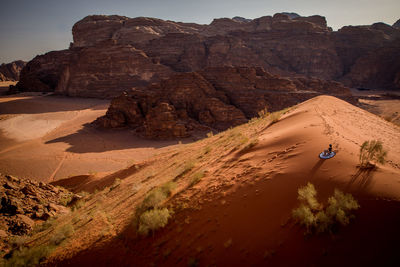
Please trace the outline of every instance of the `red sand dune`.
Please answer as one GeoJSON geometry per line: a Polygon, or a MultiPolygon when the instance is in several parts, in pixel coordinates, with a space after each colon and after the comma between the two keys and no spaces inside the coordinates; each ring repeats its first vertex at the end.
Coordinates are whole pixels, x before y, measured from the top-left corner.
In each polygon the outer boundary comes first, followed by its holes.
{"type": "MultiPolygon", "coordinates": [[[[320,96],[300,104],[287,113],[276,123],[269,126],[261,124],[248,124],[193,144],[186,145],[178,153],[166,155],[162,164],[159,160],[152,164],[164,173],[139,181],[140,174],[134,173],[123,180],[119,188],[112,192],[112,197],[102,197],[104,209],[110,206],[108,215],[111,221],[116,219],[120,223],[113,234],[104,238],[94,238],[98,229],[95,222],[84,232],[75,235],[69,246],[69,251],[58,249],[50,262],[65,266],[75,265],[162,266],[183,266],[196,262],[203,266],[384,266],[399,265],[398,242],[400,234],[400,132],[398,127],[376,116],[333,97],[320,96]],[[136,236],[131,220],[135,210],[132,200],[139,196],[130,194],[133,185],[152,186],[166,182],[166,167],[170,162],[183,161],[208,146],[212,148],[210,153],[197,158],[195,170],[204,169],[206,176],[193,187],[176,193],[167,203],[176,211],[168,225],[149,237],[136,236]],[[298,206],[297,189],[311,181],[318,191],[318,199],[324,203],[336,187],[351,194],[359,201],[361,208],[355,212],[355,218],[349,226],[340,228],[334,235],[322,234],[305,238],[303,229],[290,219],[292,210],[298,206]],[[360,145],[366,140],[379,139],[388,151],[388,163],[372,171],[361,171],[357,168],[360,145]],[[220,145],[220,140],[236,132],[246,134],[259,142],[249,149],[229,149],[220,145]],[[330,160],[320,160],[318,154],[331,143],[337,155],[330,160]]],[[[184,182],[178,181],[180,188],[184,182]]]]}

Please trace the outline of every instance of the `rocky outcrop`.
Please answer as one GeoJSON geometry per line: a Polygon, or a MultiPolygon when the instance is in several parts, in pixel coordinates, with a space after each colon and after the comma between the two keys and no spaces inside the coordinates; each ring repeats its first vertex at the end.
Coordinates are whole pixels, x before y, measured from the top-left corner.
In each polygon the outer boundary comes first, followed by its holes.
{"type": "Polygon", "coordinates": [[[26,64],[26,65],[22,70],[20,75],[20,79],[15,88],[20,91],[34,91],[51,92],[55,90],[60,80],[62,72],[65,68],[70,62],[70,56],[76,51],[72,50],[62,50],[60,51],[55,51],[47,53],[43,55],[37,56],[26,64]]]}
{"type": "Polygon", "coordinates": [[[10,247],[10,237],[18,235],[25,235],[31,232],[36,224],[41,223],[54,216],[69,212],[69,208],[65,207],[67,204],[80,198],[80,196],[73,194],[65,189],[41,182],[17,178],[9,175],[0,175],[0,249],[6,252],[10,247]]]}
{"type": "Polygon", "coordinates": [[[109,98],[114,97],[125,91],[133,87],[138,88],[144,87],[149,84],[159,81],[170,76],[172,72],[168,67],[155,62],[140,50],[136,49],[130,45],[118,45],[110,41],[104,43],[89,47],[82,48],[71,56],[69,62],[64,68],[56,88],[55,92],[66,95],[73,96],[96,97],[109,98]]]}
{"type": "Polygon", "coordinates": [[[351,102],[352,98],[349,89],[336,82],[325,81],[317,79],[297,78],[289,79],[280,77],[266,72],[261,68],[231,67],[215,67],[196,72],[178,74],[157,84],[152,85],[143,90],[134,90],[123,94],[113,100],[105,116],[96,120],[95,124],[108,128],[123,127],[130,127],[147,137],[161,139],[190,136],[195,130],[223,130],[243,123],[252,117],[257,116],[258,112],[266,108],[270,111],[280,110],[321,94],[331,94],[351,102]]]}
{"type": "Polygon", "coordinates": [[[205,68],[227,66],[261,67],[271,73],[289,77],[302,77],[342,81],[348,86],[356,87],[389,88],[399,89],[394,79],[398,73],[389,59],[391,54],[397,54],[399,50],[400,29],[381,23],[365,26],[347,26],[334,33],[328,26],[325,18],[319,15],[304,17],[289,13],[279,13],[272,16],[266,16],[251,20],[236,17],[232,19],[227,18],[215,19],[208,25],[200,25],[192,23],[182,23],[151,18],[129,18],[121,16],[89,16],[76,23],[73,28],[73,43],[68,50],[53,52],[34,58],[21,73],[21,80],[17,87],[21,90],[56,91],[57,93],[76,96],[111,97],[131,88],[143,88],[179,72],[187,72],[200,71],[205,68]],[[379,71],[373,71],[374,65],[379,65],[379,71]],[[364,70],[361,66],[371,64],[364,70]],[[391,72],[383,77],[379,74],[391,72]]]}
{"type": "Polygon", "coordinates": [[[21,60],[19,60],[9,63],[0,65],[0,81],[18,81],[20,76],[20,73],[22,69],[26,64],[27,63],[21,60]]]}
{"type": "Polygon", "coordinates": [[[400,28],[400,19],[396,21],[392,26],[396,28],[400,28]]]}

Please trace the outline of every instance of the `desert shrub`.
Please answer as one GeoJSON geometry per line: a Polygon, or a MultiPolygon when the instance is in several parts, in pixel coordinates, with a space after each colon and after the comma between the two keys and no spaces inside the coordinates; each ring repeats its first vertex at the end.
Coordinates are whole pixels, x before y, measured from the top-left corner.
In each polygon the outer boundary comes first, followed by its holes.
{"type": "Polygon", "coordinates": [[[189,187],[191,187],[198,183],[204,176],[204,171],[200,171],[194,174],[193,175],[190,181],[189,187]]]}
{"type": "Polygon", "coordinates": [[[317,193],[313,184],[309,183],[307,185],[298,189],[298,199],[301,201],[306,202],[306,203],[310,208],[315,210],[319,208],[320,206],[316,198],[317,193]]]}
{"type": "Polygon", "coordinates": [[[69,237],[74,233],[74,229],[72,225],[68,224],[67,224],[62,227],[58,229],[56,229],[56,231],[50,239],[50,244],[54,245],[58,245],[62,243],[63,241],[69,237]]]}
{"type": "Polygon", "coordinates": [[[195,164],[193,161],[189,161],[187,162],[186,162],[183,169],[183,173],[187,173],[188,172],[194,168],[195,164]]]}
{"type": "Polygon", "coordinates": [[[271,124],[273,124],[277,122],[278,122],[281,117],[282,113],[278,111],[277,112],[271,113],[269,117],[270,121],[271,119],[271,124]]]}
{"type": "Polygon", "coordinates": [[[242,152],[246,151],[250,149],[256,145],[258,144],[259,140],[256,138],[252,138],[241,150],[242,152]]]}
{"type": "Polygon", "coordinates": [[[24,247],[22,248],[14,251],[11,258],[6,261],[4,265],[8,267],[9,266],[11,267],[36,266],[45,259],[50,254],[53,249],[53,247],[49,246],[41,245],[43,246],[33,247],[32,248],[24,247]]]}
{"type": "Polygon", "coordinates": [[[335,189],[334,194],[333,196],[328,199],[328,206],[326,209],[326,213],[328,217],[332,218],[336,221],[342,225],[346,225],[349,223],[350,219],[350,212],[359,208],[359,205],[357,201],[349,194],[345,194],[339,190],[335,189]]]}
{"type": "Polygon", "coordinates": [[[300,206],[292,211],[292,216],[297,222],[305,227],[308,233],[312,233],[315,232],[320,233],[329,231],[330,233],[335,225],[347,225],[352,217],[351,212],[359,208],[357,201],[349,194],[345,194],[339,190],[335,189],[333,196],[329,197],[327,207],[324,209],[322,204],[319,203],[316,198],[317,193],[314,186],[309,183],[305,186],[298,189],[298,198],[301,202],[300,206]]]}
{"type": "Polygon", "coordinates": [[[142,203],[140,209],[140,213],[150,209],[159,207],[159,206],[165,199],[171,195],[172,191],[176,186],[176,183],[175,183],[171,181],[167,183],[160,187],[158,187],[152,190],[147,194],[142,203]]]}
{"type": "Polygon", "coordinates": [[[371,141],[366,141],[361,145],[359,159],[361,168],[362,167],[366,167],[371,164],[369,163],[372,161],[376,163],[384,164],[386,160],[387,153],[383,148],[382,142],[381,141],[373,140],[369,140],[371,141]]]}
{"type": "Polygon", "coordinates": [[[161,202],[165,200],[167,196],[158,188],[153,190],[148,194],[147,194],[142,203],[142,205],[141,205],[143,210],[147,210],[154,207],[157,207],[161,202]]]}
{"type": "Polygon", "coordinates": [[[162,185],[161,189],[164,194],[166,194],[166,196],[170,196],[172,193],[172,192],[176,187],[176,183],[172,181],[168,182],[163,185],[162,185]]]}
{"type": "Polygon", "coordinates": [[[140,234],[147,235],[151,230],[154,235],[154,231],[165,226],[168,222],[169,216],[170,218],[170,213],[168,209],[166,208],[160,209],[156,208],[156,209],[149,210],[140,215],[139,222],[139,226],[138,231],[140,234]]]}

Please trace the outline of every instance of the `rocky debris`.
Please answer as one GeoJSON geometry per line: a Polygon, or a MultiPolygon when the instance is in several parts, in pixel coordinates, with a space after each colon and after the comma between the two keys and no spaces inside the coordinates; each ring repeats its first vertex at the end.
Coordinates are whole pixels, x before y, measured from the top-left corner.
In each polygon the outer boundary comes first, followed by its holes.
{"type": "Polygon", "coordinates": [[[353,98],[348,88],[337,82],[303,78],[294,78],[290,79],[271,74],[260,68],[232,67],[220,67],[218,68],[209,68],[196,72],[177,74],[168,79],[152,85],[143,90],[133,90],[126,92],[113,100],[105,116],[97,119],[94,123],[106,128],[123,127],[127,126],[135,129],[139,133],[151,138],[163,139],[189,136],[196,130],[216,129],[221,130],[244,123],[267,107],[268,111],[276,111],[293,105],[321,94],[333,95],[352,102],[353,98]]]}
{"type": "Polygon", "coordinates": [[[69,208],[64,206],[68,204],[75,198],[79,198],[79,196],[74,194],[63,188],[55,187],[52,185],[31,180],[17,178],[10,175],[4,175],[0,174],[0,196],[1,200],[0,213],[0,241],[2,250],[6,250],[8,242],[12,236],[19,235],[25,235],[30,233],[36,224],[47,220],[51,217],[69,212],[69,208]]]}
{"type": "Polygon", "coordinates": [[[22,69],[26,64],[27,63],[21,60],[19,60],[9,63],[0,65],[0,81],[18,81],[20,76],[20,73],[22,69]]]}
{"type": "Polygon", "coordinates": [[[319,15],[303,17],[290,13],[279,13],[272,16],[266,16],[251,20],[236,17],[232,19],[226,18],[216,19],[208,25],[200,25],[192,23],[182,23],[152,18],[95,15],[86,17],[74,25],[73,32],[74,42],[68,50],[51,52],[33,59],[23,70],[17,88],[22,91],[54,91],[64,95],[112,98],[131,88],[142,89],[161,80],[172,76],[177,72],[194,72],[209,67],[234,66],[261,67],[269,72],[289,77],[302,77],[342,81],[346,86],[399,89],[396,78],[397,71],[392,70],[398,66],[391,63],[398,59],[389,60],[391,54],[398,54],[399,48],[400,29],[381,23],[364,26],[348,26],[336,31],[328,27],[325,18],[319,15]]]}

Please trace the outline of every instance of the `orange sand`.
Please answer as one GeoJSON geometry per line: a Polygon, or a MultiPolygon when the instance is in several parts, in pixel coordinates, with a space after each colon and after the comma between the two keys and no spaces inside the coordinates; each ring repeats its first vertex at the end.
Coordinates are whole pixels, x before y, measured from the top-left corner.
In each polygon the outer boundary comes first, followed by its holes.
{"type": "Polygon", "coordinates": [[[53,257],[52,263],[57,262],[61,266],[73,265],[164,266],[187,266],[188,262],[196,261],[201,266],[348,266],[380,266],[395,265],[399,264],[398,243],[400,235],[400,132],[398,127],[378,117],[334,97],[320,96],[299,105],[286,114],[275,124],[253,130],[259,126],[245,125],[197,143],[187,145],[156,160],[147,164],[162,172],[142,178],[140,168],[123,179],[119,188],[101,195],[101,204],[110,221],[118,222],[108,235],[98,233],[101,226],[96,216],[78,232],[70,242],[68,253],[60,249],[53,257]],[[297,189],[311,181],[317,189],[319,200],[325,203],[335,188],[351,193],[359,202],[361,206],[350,225],[342,228],[334,235],[324,234],[304,238],[304,231],[290,219],[292,209],[298,206],[297,189]],[[144,196],[133,188],[144,188],[144,192],[157,185],[164,183],[169,169],[190,158],[196,158],[196,167],[178,182],[176,193],[167,203],[176,211],[171,221],[165,228],[148,237],[137,237],[131,221],[137,205],[144,196]],[[380,139],[388,151],[388,163],[374,171],[361,171],[357,168],[359,148],[364,140],[380,139]],[[249,149],[231,148],[228,144],[222,147],[218,142],[236,131],[249,134],[259,142],[249,149]],[[180,191],[188,181],[190,175],[199,170],[205,170],[205,175],[199,183],[188,189],[180,191]],[[331,143],[338,154],[333,159],[320,160],[317,155],[331,143]],[[207,147],[213,149],[208,153],[196,156],[207,147]]]}

